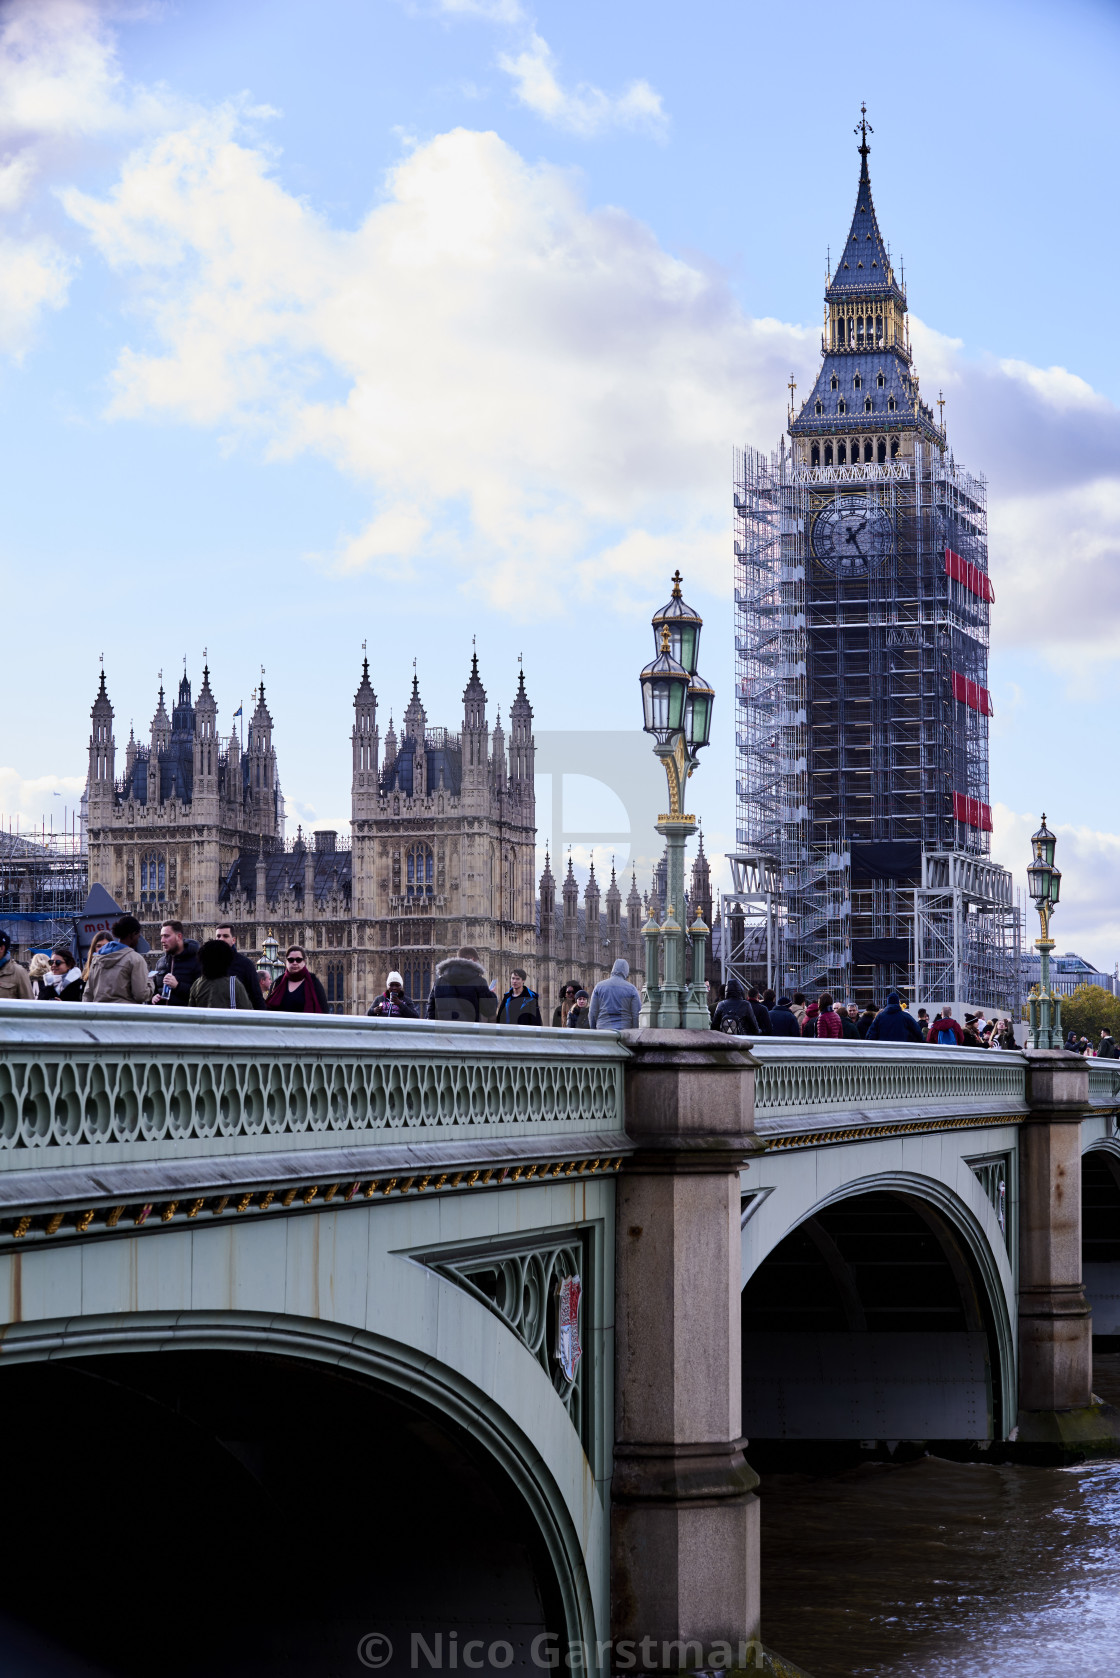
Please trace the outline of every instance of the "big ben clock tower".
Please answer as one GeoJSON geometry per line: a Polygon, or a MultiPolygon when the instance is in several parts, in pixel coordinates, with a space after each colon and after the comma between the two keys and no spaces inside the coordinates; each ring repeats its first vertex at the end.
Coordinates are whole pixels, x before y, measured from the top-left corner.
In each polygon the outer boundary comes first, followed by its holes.
{"type": "Polygon", "coordinates": [[[827,280],[821,368],[808,397],[789,413],[788,436],[770,459],[751,449],[737,456],[736,535],[738,822],[731,966],[784,987],[879,1003],[896,987],[921,1000],[1011,1008],[1016,984],[1011,877],[990,862],[988,633],[994,593],[988,575],[985,484],[954,461],[944,425],[921,395],[909,340],[906,293],[878,224],[868,169],[870,127],[864,107],[857,130],[860,171],[851,226],[827,280]]]}

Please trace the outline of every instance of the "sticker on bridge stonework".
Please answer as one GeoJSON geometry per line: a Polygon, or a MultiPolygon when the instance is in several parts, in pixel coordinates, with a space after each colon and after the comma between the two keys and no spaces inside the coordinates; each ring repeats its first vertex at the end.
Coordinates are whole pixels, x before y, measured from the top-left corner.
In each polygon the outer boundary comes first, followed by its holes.
{"type": "Polygon", "coordinates": [[[578,1330],[578,1318],[581,1293],[581,1278],[576,1275],[562,1279],[557,1290],[557,1312],[556,1357],[567,1382],[574,1382],[582,1353],[578,1330]]]}

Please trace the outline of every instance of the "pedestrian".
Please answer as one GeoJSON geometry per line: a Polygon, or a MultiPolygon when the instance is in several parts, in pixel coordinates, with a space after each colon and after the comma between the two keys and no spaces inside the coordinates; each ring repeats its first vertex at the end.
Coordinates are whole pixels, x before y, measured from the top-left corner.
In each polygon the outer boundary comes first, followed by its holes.
{"type": "Polygon", "coordinates": [[[867,1031],[867,1040],[884,1041],[916,1042],[921,1040],[917,1021],[902,1007],[899,992],[892,990],[888,995],[886,1004],[875,1016],[867,1031]]]}
{"type": "Polygon", "coordinates": [[[266,1004],[267,1008],[287,1012],[301,1012],[311,1014],[327,1013],[326,996],[321,981],[308,968],[303,948],[294,944],[286,950],[285,971],[272,987],[266,1004]]]}
{"type": "Polygon", "coordinates": [[[794,995],[791,1006],[791,1010],[795,1015],[798,1021],[799,1031],[803,1026],[807,1011],[807,1002],[804,994],[799,992],[794,995]]]}
{"type": "Polygon", "coordinates": [[[1105,1027],[1101,1027],[1100,1042],[1096,1051],[1098,1058],[1120,1059],[1120,1051],[1111,1032],[1105,1027]]]}
{"type": "Polygon", "coordinates": [[[581,988],[576,991],[572,1006],[568,1012],[567,1023],[567,1028],[590,1029],[589,1008],[590,999],[586,990],[581,988]]]}
{"type": "Polygon", "coordinates": [[[92,940],[82,972],[83,985],[86,989],[86,1000],[90,1000],[88,993],[88,988],[92,964],[95,957],[99,952],[111,939],[111,934],[107,931],[99,931],[92,940]]]}
{"type": "Polygon", "coordinates": [[[385,990],[376,998],[367,1011],[367,1017],[399,1017],[415,1019],[419,1017],[416,1008],[405,994],[403,975],[395,970],[387,974],[385,990]]]}
{"type": "Polygon", "coordinates": [[[934,1018],[927,1040],[933,1046],[961,1046],[964,1041],[964,1033],[959,1023],[952,1018],[950,1006],[946,1003],[934,1018]]]}
{"type": "Polygon", "coordinates": [[[238,950],[236,937],[230,923],[222,923],[215,928],[214,937],[230,946],[235,953],[230,972],[243,983],[254,1009],[263,1009],[265,1005],[258,972],[254,964],[248,956],[238,950]]]}
{"type": "Polygon", "coordinates": [[[724,998],[717,1004],[712,1021],[713,1029],[732,1035],[742,1036],[759,1034],[757,1014],[751,1001],[745,996],[743,987],[739,980],[732,977],[727,980],[724,998]]]}
{"type": "Polygon", "coordinates": [[[49,990],[46,986],[46,981],[50,971],[49,957],[43,952],[36,952],[32,956],[28,965],[28,974],[31,984],[32,996],[34,1000],[49,999],[49,990]]]}
{"type": "Polygon", "coordinates": [[[1018,1047],[1012,1022],[1009,1017],[1002,1022],[999,1039],[1001,1048],[1005,1050],[1016,1050],[1018,1047]]]}
{"type": "Polygon", "coordinates": [[[819,997],[816,1025],[816,1035],[819,1040],[835,1040],[842,1038],[843,1030],[839,1014],[835,1011],[833,997],[826,992],[819,997]]]}
{"type": "Polygon", "coordinates": [[[857,1024],[858,1037],[862,1040],[866,1040],[869,1030],[876,1017],[876,1009],[870,1004],[866,1004],[859,1013],[857,1024]]]}
{"type": "Polygon", "coordinates": [[[769,1011],[775,1035],[794,1037],[800,1037],[800,1023],[790,1004],[790,999],[783,995],[778,998],[775,1007],[769,1011]]]}
{"type": "Polygon", "coordinates": [[[81,1001],[84,989],[82,970],[76,963],[69,948],[59,946],[52,951],[49,960],[49,972],[40,989],[40,998],[48,1000],[81,1001]]]}
{"type": "Polygon", "coordinates": [[[198,953],[200,973],[191,985],[188,997],[189,1005],[195,1007],[253,1010],[253,1003],[245,986],[233,971],[234,950],[228,942],[216,938],[203,942],[198,953]]]}
{"type": "Polygon", "coordinates": [[[0,1000],[33,1000],[33,994],[30,977],[27,969],[17,962],[11,954],[11,936],[5,931],[0,930],[0,1000]]]}
{"type": "Polygon", "coordinates": [[[773,1035],[773,1029],[768,1009],[759,987],[753,985],[748,992],[748,997],[755,1019],[755,1027],[758,1034],[763,1035],[773,1035]]]}
{"type": "Polygon", "coordinates": [[[137,948],[141,933],[140,922],[130,914],[124,914],[111,924],[111,938],[100,947],[95,956],[91,955],[89,980],[86,986],[84,1001],[104,1003],[130,1002],[147,1004],[152,998],[153,979],[146,961],[137,948]]]}
{"type": "Polygon", "coordinates": [[[977,1014],[966,1012],[964,1016],[963,1037],[964,1046],[983,1048],[988,1047],[977,1030],[977,1014]]]}
{"type": "Polygon", "coordinates": [[[930,1023],[927,1010],[923,1007],[918,1009],[917,1016],[917,1021],[923,1041],[928,1041],[930,1023]]]}
{"type": "Polygon", "coordinates": [[[570,980],[562,987],[559,1000],[553,1014],[552,1027],[562,1027],[566,1025],[568,1016],[579,988],[578,981],[570,980]]]}
{"type": "Polygon", "coordinates": [[[817,1021],[819,1013],[819,1003],[813,1003],[806,1006],[801,1024],[801,1035],[806,1038],[815,1039],[817,1035],[817,1021]]]}
{"type": "Polygon", "coordinates": [[[851,1003],[839,1010],[844,1039],[853,1039],[858,1040],[859,1036],[858,1023],[859,1012],[857,1004],[851,1003]]]}
{"type": "Polygon", "coordinates": [[[592,1028],[618,1030],[637,1029],[642,999],[635,986],[629,982],[629,963],[620,957],[613,964],[610,977],[595,985],[590,1001],[589,1023],[592,1028]]]}
{"type": "Polygon", "coordinates": [[[1091,1047],[1087,1038],[1083,1036],[1079,1039],[1077,1052],[1083,1057],[1091,1055],[1091,1047]]]}
{"type": "Polygon", "coordinates": [[[510,987],[498,1006],[496,1023],[510,1025],[534,1025],[539,1026],[543,1023],[537,994],[528,987],[526,970],[518,967],[511,970],[510,987]]]}
{"type": "Polygon", "coordinates": [[[1065,1052],[1077,1052],[1077,1038],[1075,1033],[1072,1029],[1068,1029],[1064,1046],[1065,1052]]]}
{"type": "Polygon", "coordinates": [[[436,967],[434,983],[427,1002],[426,1013],[428,1018],[451,1021],[493,1023],[497,1009],[497,1000],[490,987],[478,952],[473,946],[460,946],[456,955],[446,959],[436,967]]]}
{"type": "Polygon", "coordinates": [[[163,923],[160,934],[163,953],[153,973],[154,1001],[165,1005],[188,1006],[192,985],[202,972],[199,956],[199,943],[195,940],[185,938],[182,922],[174,920],[163,923]]]}

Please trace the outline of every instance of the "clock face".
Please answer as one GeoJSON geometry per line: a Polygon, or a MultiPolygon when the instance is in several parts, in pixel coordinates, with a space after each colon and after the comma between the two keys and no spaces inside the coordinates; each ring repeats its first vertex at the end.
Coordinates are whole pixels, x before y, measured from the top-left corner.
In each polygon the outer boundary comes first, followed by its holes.
{"type": "Polygon", "coordinates": [[[879,567],[893,550],[893,530],[890,515],[876,503],[861,496],[848,495],[836,498],[819,512],[812,527],[812,547],[815,558],[827,570],[841,577],[862,576],[879,567]]]}

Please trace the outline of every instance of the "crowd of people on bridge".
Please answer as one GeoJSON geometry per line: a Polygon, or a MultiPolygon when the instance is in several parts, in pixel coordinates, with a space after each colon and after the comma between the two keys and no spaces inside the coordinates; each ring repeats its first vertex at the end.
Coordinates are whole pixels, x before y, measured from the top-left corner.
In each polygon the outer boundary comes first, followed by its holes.
{"type": "Polygon", "coordinates": [[[1009,1018],[986,1018],[982,1011],[964,1013],[963,1024],[954,1019],[949,1005],[942,1007],[932,1019],[924,1006],[912,1014],[898,991],[891,991],[881,1009],[836,999],[826,991],[810,1002],[801,991],[788,996],[755,987],[745,988],[739,980],[730,977],[711,1006],[713,1028],[736,1035],[785,1036],[831,1041],[850,1040],[926,1043],[940,1047],[966,1047],[1003,1050],[1017,1048],[1013,1024],[1009,1018]]]}
{"type": "MultiPolygon", "coordinates": [[[[286,949],[283,972],[272,981],[239,949],[232,925],[222,923],[203,943],[186,937],[180,921],[166,921],[160,931],[162,954],[153,970],[140,950],[141,925],[133,915],[123,913],[108,931],[97,932],[81,965],[68,945],[35,954],[26,968],[15,959],[9,934],[0,928],[0,1000],[113,1002],[323,1014],[329,1010],[322,981],[310,970],[304,949],[295,944],[286,949]]],[[[1011,1018],[966,1011],[959,1023],[947,1004],[931,1017],[924,1006],[912,1013],[899,992],[891,991],[881,1009],[841,1000],[824,991],[811,1001],[800,991],[791,996],[744,985],[734,977],[708,995],[712,1028],[732,1035],[797,1037],[829,1041],[923,1042],[932,1046],[1009,1050],[1018,1047],[1011,1018]]],[[[529,986],[525,968],[513,967],[505,993],[487,974],[478,950],[466,945],[438,965],[423,1012],[431,1020],[541,1026],[544,1022],[540,996],[529,986]]],[[[575,978],[564,983],[550,1019],[554,1028],[622,1030],[638,1027],[642,996],[629,979],[629,964],[621,958],[590,993],[575,978]]],[[[407,996],[403,974],[391,970],[368,1015],[417,1019],[421,1008],[407,996]]],[[[1120,1060],[1120,1047],[1105,1026],[1096,1044],[1070,1030],[1063,1045],[1068,1052],[1120,1060]]]]}

